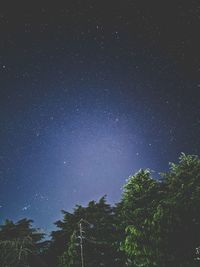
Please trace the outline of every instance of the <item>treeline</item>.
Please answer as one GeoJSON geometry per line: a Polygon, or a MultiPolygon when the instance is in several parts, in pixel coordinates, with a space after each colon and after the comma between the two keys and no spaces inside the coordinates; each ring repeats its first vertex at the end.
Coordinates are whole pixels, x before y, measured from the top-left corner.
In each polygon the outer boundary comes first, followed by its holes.
{"type": "Polygon", "coordinates": [[[137,266],[154,267],[187,267],[200,266],[200,159],[196,156],[181,154],[178,164],[170,163],[170,170],[166,173],[162,173],[160,180],[153,178],[150,170],[141,170],[127,180],[119,203],[113,206],[107,203],[105,195],[98,202],[92,201],[85,207],[77,205],[72,213],[62,211],[63,219],[56,222],[58,230],[51,232],[51,241],[43,241],[44,234],[32,227],[32,221],[24,218],[16,223],[8,220],[0,227],[0,267],[7,267],[48,267],[82,267],[96,267],[101,266],[112,267],[137,266]]]}

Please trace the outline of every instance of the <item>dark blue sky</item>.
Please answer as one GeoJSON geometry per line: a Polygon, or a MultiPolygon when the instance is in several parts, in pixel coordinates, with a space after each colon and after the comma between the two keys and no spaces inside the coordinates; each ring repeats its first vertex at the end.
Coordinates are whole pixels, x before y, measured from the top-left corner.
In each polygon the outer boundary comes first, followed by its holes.
{"type": "Polygon", "coordinates": [[[126,178],[140,168],[154,169],[156,178],[158,172],[168,170],[168,161],[176,161],[181,152],[199,154],[200,148],[200,111],[199,50],[198,27],[199,8],[195,0],[185,5],[181,0],[170,3],[150,5],[129,1],[125,1],[108,6],[92,1],[74,1],[61,7],[52,6],[4,8],[0,13],[0,79],[1,83],[0,94],[0,220],[1,224],[6,218],[15,220],[25,217],[32,218],[37,226],[48,230],[52,229],[52,224],[61,216],[60,209],[70,210],[77,204],[85,204],[90,200],[95,200],[107,193],[108,202],[114,203],[120,200],[121,190],[126,178]]]}

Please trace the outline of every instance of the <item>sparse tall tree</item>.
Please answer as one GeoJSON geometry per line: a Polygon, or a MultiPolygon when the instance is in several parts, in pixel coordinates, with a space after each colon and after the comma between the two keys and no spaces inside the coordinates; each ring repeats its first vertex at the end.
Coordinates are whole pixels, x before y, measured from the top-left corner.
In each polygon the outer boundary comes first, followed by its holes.
{"type": "Polygon", "coordinates": [[[65,217],[62,225],[63,229],[67,229],[69,227],[71,230],[71,236],[69,242],[65,244],[64,252],[60,258],[61,263],[65,266],[81,266],[80,244],[79,225],[80,220],[82,220],[83,240],[83,255],[85,266],[118,266],[122,267],[123,256],[123,252],[119,251],[118,239],[119,235],[117,231],[114,209],[110,205],[106,203],[105,196],[97,202],[93,201],[89,202],[88,207],[76,206],[76,207],[72,216],[74,217],[73,223],[67,226],[65,217]]]}

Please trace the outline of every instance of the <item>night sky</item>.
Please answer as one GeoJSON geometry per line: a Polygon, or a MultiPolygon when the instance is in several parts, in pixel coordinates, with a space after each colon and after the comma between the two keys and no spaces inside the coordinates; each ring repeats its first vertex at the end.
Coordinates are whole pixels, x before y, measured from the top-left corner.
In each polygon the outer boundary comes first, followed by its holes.
{"type": "Polygon", "coordinates": [[[55,221],[61,217],[60,209],[71,211],[75,204],[85,205],[91,200],[97,200],[106,193],[109,204],[119,201],[125,179],[140,168],[149,168],[155,171],[155,178],[158,172],[168,170],[168,161],[176,161],[181,152],[199,155],[200,149],[200,45],[199,30],[200,6],[197,1],[96,1],[75,1],[65,1],[65,6],[46,6],[0,7],[0,224],[7,218],[15,221],[25,217],[32,218],[37,226],[47,231],[51,230],[55,221]]]}

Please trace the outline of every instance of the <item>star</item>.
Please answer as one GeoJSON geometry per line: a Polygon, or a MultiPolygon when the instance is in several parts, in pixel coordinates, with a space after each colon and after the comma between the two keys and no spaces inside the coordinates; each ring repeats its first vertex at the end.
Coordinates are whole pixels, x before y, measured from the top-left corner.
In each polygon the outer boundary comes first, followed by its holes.
{"type": "Polygon", "coordinates": [[[0,138],[1,142],[0,173],[0,198],[1,220],[18,217],[20,212],[28,213],[38,227],[51,228],[52,223],[58,219],[59,209],[69,210],[78,203],[82,204],[92,199],[96,199],[107,192],[110,203],[116,203],[122,198],[120,189],[131,172],[144,167],[161,171],[167,168],[169,160],[173,160],[181,151],[196,154],[200,153],[199,132],[200,127],[199,112],[199,101],[200,97],[198,32],[189,6],[181,5],[181,9],[174,3],[173,16],[169,18],[162,8],[144,8],[135,1],[115,1],[115,9],[104,9],[94,1],[87,5],[81,5],[79,0],[76,8],[66,0],[66,7],[57,7],[51,11],[51,7],[36,9],[16,8],[14,13],[3,8],[0,13],[1,35],[0,66],[1,82],[0,95],[1,119],[0,138]]]}
{"type": "Polygon", "coordinates": [[[26,211],[31,208],[31,205],[30,204],[25,206],[22,208],[22,211],[26,211]]]}

